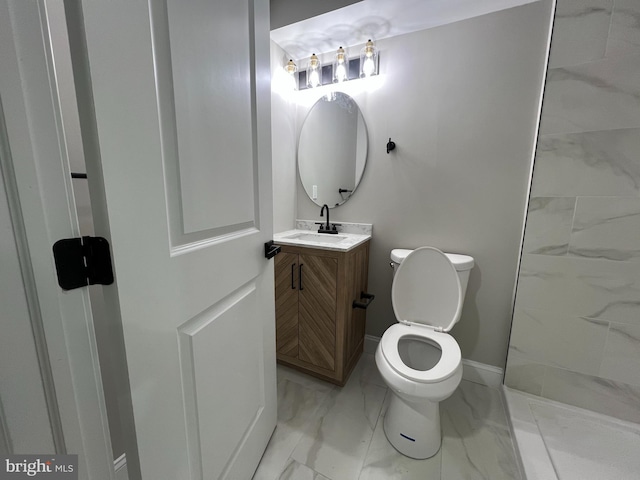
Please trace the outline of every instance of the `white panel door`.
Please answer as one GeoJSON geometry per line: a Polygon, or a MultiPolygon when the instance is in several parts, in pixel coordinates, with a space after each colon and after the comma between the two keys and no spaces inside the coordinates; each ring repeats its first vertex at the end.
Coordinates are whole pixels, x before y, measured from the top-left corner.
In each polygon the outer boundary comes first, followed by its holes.
{"type": "Polygon", "coordinates": [[[106,216],[95,224],[110,237],[128,364],[141,473],[143,479],[250,479],[275,426],[275,330],[273,296],[273,261],[265,260],[263,244],[272,237],[272,214],[269,116],[269,16],[267,0],[86,0],[68,3],[71,39],[92,198],[102,196],[106,216]],[[78,55],[78,31],[84,31],[85,51],[78,55]]]}

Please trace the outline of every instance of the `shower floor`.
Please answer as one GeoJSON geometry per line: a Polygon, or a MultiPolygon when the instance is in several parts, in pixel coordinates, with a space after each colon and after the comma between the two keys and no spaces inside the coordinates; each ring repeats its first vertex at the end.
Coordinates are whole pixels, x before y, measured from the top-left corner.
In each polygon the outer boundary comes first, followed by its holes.
{"type": "Polygon", "coordinates": [[[640,476],[640,425],[623,421],[613,418],[519,392],[505,387],[504,392],[516,444],[527,480],[637,480],[640,476]]]}

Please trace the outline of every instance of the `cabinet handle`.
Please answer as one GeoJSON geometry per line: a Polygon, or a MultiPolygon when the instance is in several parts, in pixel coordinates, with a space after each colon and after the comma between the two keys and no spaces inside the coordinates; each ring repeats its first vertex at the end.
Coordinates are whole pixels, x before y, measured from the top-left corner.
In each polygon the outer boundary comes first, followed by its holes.
{"type": "Polygon", "coordinates": [[[360,302],[355,300],[353,301],[352,308],[355,308],[366,309],[371,303],[374,299],[376,295],[364,292],[361,292],[360,297],[362,301],[364,298],[364,302],[360,302]]]}
{"type": "Polygon", "coordinates": [[[299,267],[299,290],[301,291],[303,290],[302,281],[302,270],[303,264],[300,264],[299,267]]]}
{"type": "Polygon", "coordinates": [[[291,289],[293,289],[295,290],[294,276],[294,272],[296,264],[297,263],[293,263],[291,266],[291,289]]]}

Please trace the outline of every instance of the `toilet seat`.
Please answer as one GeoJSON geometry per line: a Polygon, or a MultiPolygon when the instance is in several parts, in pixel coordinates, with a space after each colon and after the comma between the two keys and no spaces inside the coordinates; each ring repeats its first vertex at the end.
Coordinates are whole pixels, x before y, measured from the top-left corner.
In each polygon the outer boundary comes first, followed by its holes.
{"type": "Polygon", "coordinates": [[[386,330],[381,340],[380,346],[382,354],[392,369],[402,376],[410,380],[421,383],[435,383],[443,381],[455,373],[460,365],[462,360],[460,348],[454,338],[449,334],[436,331],[429,327],[416,325],[409,325],[397,323],[386,330]],[[398,344],[401,339],[408,336],[421,338],[437,344],[442,352],[440,359],[434,367],[426,371],[416,370],[406,365],[399,355],[398,344]]]}

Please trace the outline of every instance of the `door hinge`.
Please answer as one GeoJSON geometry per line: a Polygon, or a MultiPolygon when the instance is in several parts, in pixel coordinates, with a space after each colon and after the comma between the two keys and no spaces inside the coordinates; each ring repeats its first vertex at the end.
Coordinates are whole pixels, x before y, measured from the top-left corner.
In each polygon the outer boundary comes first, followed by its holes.
{"type": "Polygon", "coordinates": [[[69,290],[95,284],[110,285],[114,281],[109,243],[105,238],[85,236],[80,238],[61,239],[53,245],[53,252],[58,280],[60,287],[65,290],[69,290]]]}

